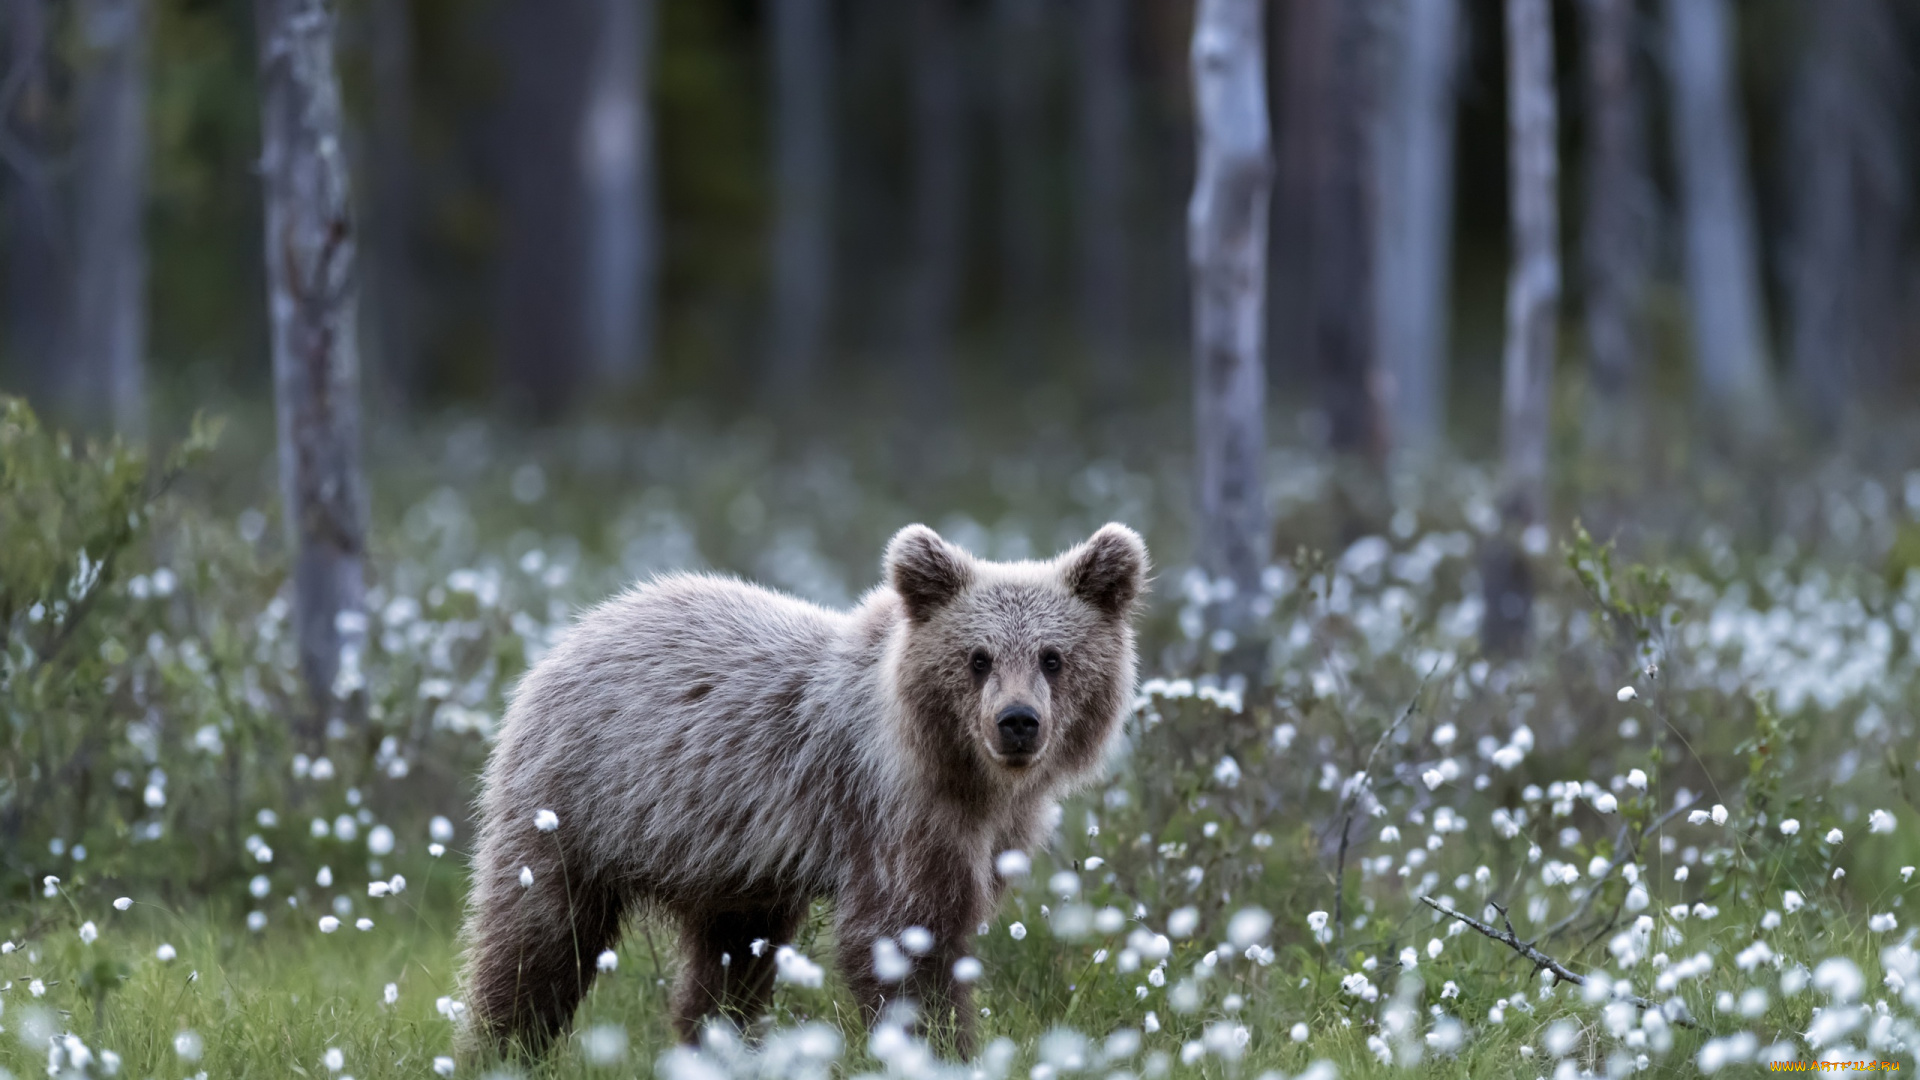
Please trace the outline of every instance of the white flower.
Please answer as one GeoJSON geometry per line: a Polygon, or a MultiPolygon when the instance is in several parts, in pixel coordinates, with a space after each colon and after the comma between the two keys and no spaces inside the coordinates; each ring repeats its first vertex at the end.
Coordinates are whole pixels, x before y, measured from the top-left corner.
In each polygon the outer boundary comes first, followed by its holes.
{"type": "Polygon", "coordinates": [[[1804,906],[1804,898],[1795,890],[1788,889],[1783,895],[1783,907],[1786,913],[1791,914],[1796,912],[1804,906]]]}
{"type": "Polygon", "coordinates": [[[384,881],[373,881],[368,884],[367,889],[367,893],[370,898],[381,898],[387,896],[390,891],[390,887],[388,883],[384,881]]]}
{"type": "Polygon", "coordinates": [[[340,1049],[329,1047],[323,1055],[323,1063],[330,1072],[339,1072],[344,1066],[344,1055],[340,1049]]]}
{"type": "Polygon", "coordinates": [[[892,939],[883,937],[874,942],[872,949],[872,963],[875,976],[882,982],[895,983],[902,981],[911,971],[911,962],[892,939]]]}
{"type": "Polygon", "coordinates": [[[1728,819],[1729,813],[1726,807],[1721,804],[1715,804],[1711,809],[1710,815],[1713,822],[1716,826],[1724,825],[1728,819]]]}
{"type": "Polygon", "coordinates": [[[450,820],[442,815],[435,815],[429,823],[430,840],[444,844],[450,842],[454,836],[454,828],[450,820]]]}
{"type": "Polygon", "coordinates": [[[385,1004],[392,1005],[397,1002],[399,995],[399,989],[396,983],[386,983],[383,989],[383,1000],[385,1004]]]}
{"type": "Polygon", "coordinates": [[[1634,768],[1627,774],[1626,785],[1644,793],[1648,788],[1649,782],[1646,772],[1638,768],[1634,768]]]}
{"type": "Polygon", "coordinates": [[[1017,941],[1022,940],[1027,936],[1027,930],[1023,923],[1016,921],[1009,926],[1009,933],[1012,938],[1017,941]]]}
{"type": "Polygon", "coordinates": [[[1184,906],[1171,913],[1168,919],[1168,936],[1177,939],[1183,939],[1191,935],[1198,928],[1199,914],[1197,908],[1190,906],[1184,906]]]}
{"type": "Polygon", "coordinates": [[[1428,769],[1421,773],[1420,779],[1430,791],[1435,789],[1443,783],[1445,778],[1442,772],[1437,769],[1428,769]]]}
{"type": "Polygon", "coordinates": [[[1837,827],[1830,830],[1824,837],[1825,842],[1829,844],[1838,845],[1844,842],[1844,833],[1837,827]]]}
{"type": "Polygon", "coordinates": [[[331,915],[321,917],[318,921],[318,929],[323,933],[330,934],[339,929],[340,923],[339,919],[331,915]]]}
{"type": "Polygon", "coordinates": [[[124,912],[130,909],[134,902],[130,897],[119,897],[112,904],[116,910],[124,912]]]}
{"type": "Polygon", "coordinates": [[[1418,952],[1411,947],[1407,947],[1402,949],[1399,955],[1399,960],[1402,967],[1408,969],[1412,969],[1418,966],[1418,952]]]}
{"type": "Polygon", "coordinates": [[[173,1046],[178,1057],[187,1062],[197,1062],[202,1055],[204,1047],[203,1041],[197,1033],[191,1030],[185,1030],[176,1034],[173,1041],[173,1046]]]}
{"type": "Polygon", "coordinates": [[[1308,1025],[1303,1022],[1295,1022],[1290,1031],[1290,1038],[1297,1043],[1305,1043],[1310,1037],[1310,1031],[1308,1025]]]}
{"type": "Polygon", "coordinates": [[[432,1065],[433,1071],[441,1077],[451,1077],[456,1069],[456,1063],[454,1057],[442,1055],[434,1057],[432,1065]]]}
{"type": "Polygon", "coordinates": [[[370,918],[364,917],[357,919],[355,925],[357,929],[363,932],[371,931],[374,927],[374,922],[370,918]]]}
{"type": "Polygon", "coordinates": [[[444,844],[438,842],[434,842],[429,844],[428,851],[433,858],[438,858],[444,855],[446,849],[444,844]]]}
{"type": "Polygon", "coordinates": [[[530,867],[523,866],[520,872],[518,880],[523,888],[529,888],[533,885],[534,877],[530,867]]]}
{"type": "Polygon", "coordinates": [[[1616,812],[1618,807],[1617,799],[1612,793],[1602,792],[1593,801],[1594,810],[1602,814],[1612,814],[1616,812]]]}
{"type": "Polygon", "coordinates": [[[900,946],[910,955],[923,956],[930,952],[935,943],[933,934],[923,926],[909,926],[900,935],[900,946]]]}
{"type": "Polygon", "coordinates": [[[1491,758],[1495,765],[1504,771],[1510,771],[1519,765],[1524,758],[1526,752],[1519,747],[1509,744],[1496,750],[1491,758]]]}
{"type": "Polygon", "coordinates": [[[1896,820],[1892,814],[1883,809],[1876,809],[1869,815],[1869,833],[1892,833],[1896,827],[1896,820]]]}
{"type": "Polygon", "coordinates": [[[83,923],[79,929],[78,935],[83,944],[91,945],[98,939],[98,931],[95,923],[89,920],[83,923]]]}
{"type": "Polygon", "coordinates": [[[1706,811],[1700,810],[1694,810],[1689,812],[1688,817],[1688,822],[1693,825],[1700,825],[1704,824],[1709,820],[1710,816],[1706,811]]]}
{"type": "Polygon", "coordinates": [[[1636,689],[1632,685],[1627,685],[1622,687],[1616,692],[1616,697],[1618,701],[1623,703],[1632,701],[1638,697],[1636,689]]]}
{"type": "Polygon", "coordinates": [[[1031,860],[1024,851],[1008,850],[1000,853],[996,859],[996,869],[1003,878],[1014,878],[1026,876],[1031,871],[1031,860]]]}
{"type": "Polygon", "coordinates": [[[1313,911],[1308,914],[1307,921],[1309,928],[1317,933],[1326,928],[1329,918],[1327,911],[1313,911]]]}
{"type": "Polygon", "coordinates": [[[612,972],[616,970],[618,965],[618,957],[614,950],[608,949],[601,952],[597,958],[596,963],[597,970],[601,972],[612,972]]]}
{"type": "Polygon", "coordinates": [[[176,958],[177,953],[174,947],[168,943],[162,943],[156,950],[156,958],[162,962],[170,962],[176,958]]]}
{"type": "Polygon", "coordinates": [[[1440,938],[1431,938],[1426,947],[1427,956],[1431,959],[1437,959],[1441,954],[1443,950],[1443,944],[1440,938]]]}
{"type": "Polygon", "coordinates": [[[1801,824],[1797,819],[1792,818],[1782,819],[1779,825],[1780,832],[1786,836],[1792,836],[1797,834],[1800,830],[1801,824]]]}
{"type": "Polygon", "coordinates": [[[1272,916],[1262,908],[1250,907],[1237,912],[1228,923],[1227,937],[1237,950],[1243,950],[1265,939],[1272,926],[1272,916]]]}
{"type": "Polygon", "coordinates": [[[556,813],[549,809],[537,809],[534,815],[534,826],[541,832],[554,832],[559,826],[559,820],[556,813]]]}
{"type": "Polygon", "coordinates": [[[393,851],[395,844],[395,836],[390,827],[384,825],[377,825],[369,831],[367,839],[367,846],[370,853],[377,857],[388,855],[393,851]]]}
{"type": "Polygon", "coordinates": [[[34,997],[42,997],[46,992],[46,988],[43,980],[36,978],[31,980],[28,986],[29,993],[34,997]]]}
{"type": "Polygon", "coordinates": [[[264,930],[267,924],[267,915],[261,911],[253,911],[248,914],[246,921],[247,928],[251,932],[258,933],[264,930]]]}
{"type": "Polygon", "coordinates": [[[983,973],[983,965],[979,960],[970,956],[958,958],[953,964],[953,976],[956,981],[963,983],[969,983],[977,980],[983,973]]]}
{"type": "Polygon", "coordinates": [[[790,983],[804,987],[817,988],[823,984],[824,973],[821,967],[790,946],[781,946],[775,951],[776,981],[790,983]]]}
{"type": "Polygon", "coordinates": [[[1869,920],[1869,930],[1878,933],[1885,933],[1893,931],[1898,925],[1896,916],[1890,912],[1871,916],[1869,920]]]}
{"type": "Polygon", "coordinates": [[[1915,870],[1914,866],[1908,865],[1900,868],[1900,872],[1903,882],[1910,882],[1915,870]]]}

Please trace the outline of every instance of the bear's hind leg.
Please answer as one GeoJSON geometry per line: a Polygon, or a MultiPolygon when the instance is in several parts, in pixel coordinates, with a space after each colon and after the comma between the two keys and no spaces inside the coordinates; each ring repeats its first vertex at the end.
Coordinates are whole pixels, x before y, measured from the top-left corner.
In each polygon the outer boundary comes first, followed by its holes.
{"type": "Polygon", "coordinates": [[[502,1054],[518,1052],[535,1057],[569,1025],[575,1010],[596,977],[598,955],[616,942],[626,906],[624,895],[613,888],[576,883],[568,896],[559,870],[555,867],[532,888],[521,888],[517,881],[492,889],[482,882],[483,894],[467,930],[472,952],[467,980],[475,1032],[483,1044],[502,1054]]]}
{"type": "Polygon", "coordinates": [[[719,1015],[742,1027],[761,1016],[771,999],[776,972],[775,950],[790,941],[804,919],[805,905],[752,910],[685,915],[681,934],[683,965],[674,990],[672,1008],[674,1029],[684,1043],[697,1043],[700,1029],[709,1017],[719,1015]],[[757,941],[764,942],[757,957],[752,946],[757,941]]]}

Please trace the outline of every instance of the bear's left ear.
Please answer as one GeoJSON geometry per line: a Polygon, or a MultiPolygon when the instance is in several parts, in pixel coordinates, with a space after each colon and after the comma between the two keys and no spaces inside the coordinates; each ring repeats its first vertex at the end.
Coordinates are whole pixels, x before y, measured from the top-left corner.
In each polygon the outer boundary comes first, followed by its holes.
{"type": "Polygon", "coordinates": [[[956,596],[972,579],[971,559],[966,553],[949,544],[930,528],[916,524],[903,527],[889,542],[884,561],[888,582],[901,597],[912,620],[923,621],[956,596]]]}
{"type": "Polygon", "coordinates": [[[1101,528],[1085,543],[1065,556],[1065,582],[1073,593],[1111,618],[1127,614],[1144,589],[1148,570],[1148,553],[1142,538],[1132,529],[1117,523],[1109,523],[1101,528]]]}

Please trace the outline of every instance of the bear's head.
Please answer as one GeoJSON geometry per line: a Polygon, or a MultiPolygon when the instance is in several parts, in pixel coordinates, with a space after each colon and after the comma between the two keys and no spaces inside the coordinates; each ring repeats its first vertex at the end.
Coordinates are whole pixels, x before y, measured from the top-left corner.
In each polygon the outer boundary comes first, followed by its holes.
{"type": "Polygon", "coordinates": [[[1122,524],[1107,524],[1086,541],[1051,561],[1002,563],[977,559],[922,525],[907,526],[894,536],[885,555],[886,580],[900,600],[904,623],[889,655],[891,683],[901,698],[913,745],[961,788],[978,790],[981,781],[1048,785],[1081,777],[1098,766],[1133,694],[1136,660],[1131,618],[1147,581],[1148,555],[1140,536],[1122,524]]]}

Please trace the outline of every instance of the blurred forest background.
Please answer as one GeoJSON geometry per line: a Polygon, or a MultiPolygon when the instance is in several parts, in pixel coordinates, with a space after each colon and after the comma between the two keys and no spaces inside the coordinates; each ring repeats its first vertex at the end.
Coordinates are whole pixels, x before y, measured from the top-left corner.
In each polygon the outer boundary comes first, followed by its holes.
{"type": "MultiPolygon", "coordinates": [[[[1160,0],[344,0],[336,40],[363,286],[359,336],[365,403],[386,421],[451,407],[549,423],[583,411],[638,419],[690,402],[714,413],[793,413],[801,390],[819,401],[952,423],[997,415],[1040,394],[1062,417],[1163,400],[1187,386],[1186,204],[1194,169],[1189,2],[1160,0]]],[[[1894,0],[1580,1],[1552,5],[1567,303],[1558,352],[1569,374],[1599,386],[1724,413],[1742,390],[1718,387],[1688,328],[1689,214],[1728,214],[1746,235],[1699,286],[1730,294],[1735,373],[1752,363],[1793,407],[1776,419],[1822,429],[1903,403],[1914,379],[1916,270],[1911,155],[1920,10],[1894,0]],[[1707,70],[1723,48],[1726,84],[1698,90],[1734,161],[1690,202],[1685,155],[1714,152],[1715,135],[1689,134],[1679,73],[1707,70]],[[1688,42],[1683,25],[1696,9],[1722,41],[1688,42]]],[[[5,247],[0,384],[66,416],[175,417],[206,402],[263,399],[269,387],[254,10],[246,0],[5,0],[0,189],[5,247]],[[143,261],[145,284],[116,293],[99,279],[130,272],[143,261]]],[[[1274,138],[1267,345],[1278,437],[1372,455],[1444,441],[1471,455],[1494,451],[1509,244],[1506,83],[1501,6],[1492,0],[1284,0],[1267,6],[1268,83],[1274,138]]]]}

